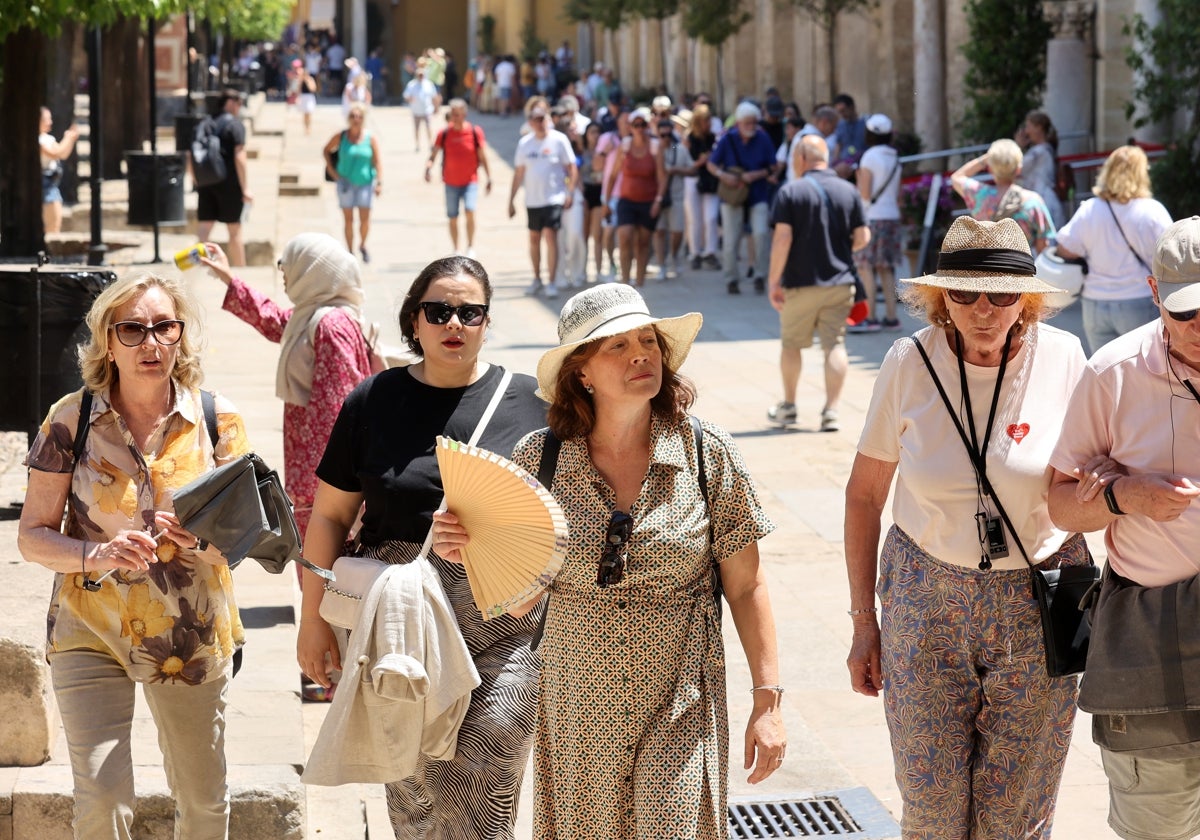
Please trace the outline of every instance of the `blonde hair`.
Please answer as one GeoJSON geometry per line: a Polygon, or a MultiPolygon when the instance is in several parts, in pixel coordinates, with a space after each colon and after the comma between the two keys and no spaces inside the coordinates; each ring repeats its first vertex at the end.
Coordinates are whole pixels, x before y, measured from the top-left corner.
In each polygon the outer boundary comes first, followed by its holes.
{"type": "Polygon", "coordinates": [[[1014,180],[1020,169],[1023,161],[1023,155],[1020,148],[1013,140],[1005,138],[993,142],[988,150],[987,157],[988,166],[994,178],[998,180],[1010,181],[1014,180]]]}
{"type": "Polygon", "coordinates": [[[701,103],[693,107],[689,128],[689,132],[692,136],[701,137],[711,134],[711,110],[708,105],[701,103]]]}
{"type": "Polygon", "coordinates": [[[111,344],[111,330],[116,310],[155,287],[162,289],[171,300],[175,311],[175,318],[184,322],[184,330],[179,342],[175,365],[171,374],[173,380],[186,390],[199,386],[203,378],[200,361],[200,352],[202,345],[202,331],[197,309],[189,293],[179,280],[147,273],[123,277],[110,285],[96,298],[85,320],[90,332],[90,338],[77,348],[81,375],[85,386],[94,392],[109,389],[119,376],[116,366],[108,357],[111,344]]]}
{"type": "Polygon", "coordinates": [[[347,120],[354,115],[359,115],[365,120],[367,112],[367,107],[365,103],[356,101],[350,104],[347,110],[347,120]]]}
{"type": "MultiPolygon", "coordinates": [[[[901,300],[906,304],[913,315],[920,318],[952,335],[954,328],[945,299],[945,288],[918,283],[909,283],[900,293],[901,300]]],[[[1028,329],[1030,325],[1048,318],[1060,309],[1050,304],[1048,295],[1039,293],[1023,293],[1021,300],[1022,313],[1011,330],[1013,338],[1020,338],[1028,329]]]]}
{"type": "Polygon", "coordinates": [[[540,107],[546,112],[549,117],[550,107],[547,100],[544,96],[537,95],[530,98],[526,103],[524,109],[525,116],[528,118],[534,109],[540,107]]]}
{"type": "Polygon", "coordinates": [[[1144,151],[1138,146],[1126,145],[1115,149],[1107,158],[1101,168],[1092,192],[1100,198],[1125,203],[1136,198],[1152,198],[1148,159],[1144,151]]]}

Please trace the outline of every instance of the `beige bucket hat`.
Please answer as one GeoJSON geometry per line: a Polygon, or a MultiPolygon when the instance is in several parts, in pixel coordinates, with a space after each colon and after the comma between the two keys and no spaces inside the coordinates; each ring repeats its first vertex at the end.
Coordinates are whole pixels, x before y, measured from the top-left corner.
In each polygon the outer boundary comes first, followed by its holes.
{"type": "Polygon", "coordinates": [[[903,282],[957,290],[987,293],[1056,293],[1060,290],[1037,277],[1034,260],[1025,235],[1015,221],[1007,218],[997,222],[982,221],[963,215],[955,220],[946,235],[940,251],[937,271],[933,274],[903,280],[903,282]]]}

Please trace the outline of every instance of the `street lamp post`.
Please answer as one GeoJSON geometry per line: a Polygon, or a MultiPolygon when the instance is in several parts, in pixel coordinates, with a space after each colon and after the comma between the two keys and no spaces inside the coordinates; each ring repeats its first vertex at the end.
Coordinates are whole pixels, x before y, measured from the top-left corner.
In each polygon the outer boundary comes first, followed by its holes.
{"type": "Polygon", "coordinates": [[[99,26],[93,26],[88,31],[89,156],[89,178],[91,198],[91,212],[90,216],[91,238],[88,254],[88,265],[103,265],[107,249],[103,243],[101,189],[102,182],[103,138],[101,115],[102,104],[101,85],[101,52],[102,36],[99,26]]]}

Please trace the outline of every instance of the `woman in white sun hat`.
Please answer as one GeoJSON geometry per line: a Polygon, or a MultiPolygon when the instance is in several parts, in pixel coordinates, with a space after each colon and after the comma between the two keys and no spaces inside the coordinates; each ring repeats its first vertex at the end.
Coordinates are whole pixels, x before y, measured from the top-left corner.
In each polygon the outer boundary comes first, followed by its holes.
{"type": "MultiPolygon", "coordinates": [[[[551,586],[542,641],[543,672],[535,751],[535,837],[685,837],[715,840],[726,836],[728,733],[723,646],[714,591],[715,567],[748,660],[755,705],[743,738],[750,783],[762,782],[780,766],[785,749],[774,623],[756,543],[774,528],[759,505],[752,481],[728,432],[706,422],[694,426],[687,413],[696,395],[692,385],[677,373],[701,326],[699,313],[655,319],[635,289],[616,284],[593,287],[572,297],[563,308],[558,327],[559,343],[538,364],[539,393],[549,402],[549,429],[531,433],[518,444],[512,459],[533,474],[542,473],[570,523],[570,543],[563,567],[551,586]]],[[[433,545],[441,557],[455,552],[468,538],[451,513],[439,516],[433,545]]]]}
{"type": "MultiPolygon", "coordinates": [[[[1086,362],[1078,338],[1041,322],[1052,310],[1056,289],[1037,278],[1027,239],[1013,219],[991,223],[961,216],[945,237],[936,274],[908,280],[907,302],[930,326],[895,343],[881,366],[846,492],[845,547],[854,635],[848,663],[853,690],[870,697],[883,693],[903,811],[904,838],[1048,838],[1075,713],[1076,680],[1048,675],[1040,618],[1023,553],[1043,568],[1087,564],[1090,558],[1083,537],[1055,528],[1048,517],[1049,459],[1059,436],[1068,400],[1086,362]],[[898,473],[891,527],[879,551],[883,507],[898,473]],[[986,492],[966,447],[983,454],[983,470],[996,495],[986,492]],[[1000,499],[1013,527],[1005,522],[995,498],[1000,499]],[[933,374],[947,395],[944,403],[933,374]]],[[[1098,458],[1081,472],[1080,494],[1094,497],[1112,464],[1098,458]]]]}

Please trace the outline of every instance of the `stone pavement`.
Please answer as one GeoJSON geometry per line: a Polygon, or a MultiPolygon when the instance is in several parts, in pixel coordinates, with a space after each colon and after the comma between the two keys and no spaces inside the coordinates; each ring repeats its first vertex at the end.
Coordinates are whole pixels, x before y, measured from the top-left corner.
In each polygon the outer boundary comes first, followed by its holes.
{"type": "MultiPolygon", "coordinates": [[[[732,622],[725,621],[731,725],[731,794],[779,797],[865,786],[898,818],[900,809],[880,702],[851,693],[844,663],[851,636],[842,547],[842,497],[877,366],[896,335],[849,336],[852,364],[842,404],[842,433],[817,433],[822,396],[819,352],[805,352],[798,427],[786,432],[767,425],[763,411],[778,398],[778,320],[762,295],[727,296],[716,271],[687,272],[668,282],[651,277],[644,291],[652,312],[667,315],[699,309],[707,320],[684,370],[699,386],[697,413],[727,428],[741,447],[777,529],[761,546],[777,622],[790,745],[785,764],[770,780],[752,789],[740,764],[741,736],[750,704],[749,677],[732,622]]],[[[245,670],[233,684],[229,730],[230,775],[245,799],[300,804],[291,787],[327,707],[299,703],[293,650],[296,591],[291,574],[272,578],[249,564],[236,572],[250,636],[245,670]]],[[[369,243],[373,261],[365,268],[368,312],[398,344],[394,318],[399,299],[422,266],[450,252],[441,184],[425,184],[420,175],[427,150],[413,152],[410,116],[406,109],[379,107],[368,118],[384,149],[386,190],[376,206],[369,243]]],[[[289,237],[301,231],[324,231],[340,238],[341,222],[332,187],[321,182],[320,148],[343,124],[336,105],[320,105],[308,137],[298,115],[270,102],[255,111],[256,131],[248,143],[259,152],[249,171],[257,201],[247,226],[247,238],[274,243],[276,254],[289,237]],[[320,189],[312,196],[279,195],[280,174],[320,189]]],[[[530,278],[523,215],[508,221],[505,213],[518,120],[485,116],[479,120],[497,151],[492,157],[493,194],[481,197],[476,249],[494,282],[493,324],[484,356],[519,371],[533,372],[538,356],[554,341],[558,302],[522,296],[530,278]]],[[[281,464],[281,407],[272,392],[277,349],[219,308],[223,286],[196,270],[186,276],[205,308],[207,384],[235,400],[258,450],[272,463],[281,464]]],[[[352,786],[335,789],[307,788],[303,827],[281,823],[277,833],[234,834],[238,837],[376,838],[389,836],[380,787],[352,786]]],[[[1108,837],[1106,786],[1087,716],[1080,714],[1055,819],[1059,837],[1108,837]]],[[[0,772],[0,840],[8,793],[54,793],[60,827],[70,782],[60,738],[49,766],[0,772]]],[[[0,598],[16,579],[25,602],[47,591],[50,574],[23,565],[15,552],[15,523],[0,521],[9,550],[0,556],[0,598]]],[[[158,789],[159,760],[151,728],[142,716],[137,726],[138,779],[158,789]]],[[[0,477],[0,505],[18,501],[23,491],[23,473],[11,468],[0,477]]],[[[270,268],[251,268],[244,276],[282,302],[279,278],[270,268]]],[[[528,775],[517,837],[531,836],[528,775]]],[[[162,253],[169,254],[193,241],[184,233],[164,234],[162,253]]],[[[69,836],[48,818],[37,823],[39,840],[69,836]]],[[[1079,333],[1077,306],[1055,321],[1079,333]]],[[[132,253],[135,259],[149,258],[145,241],[132,253]]],[[[40,619],[41,603],[21,608],[40,619]]],[[[904,315],[907,332],[919,325],[904,315]]]]}

